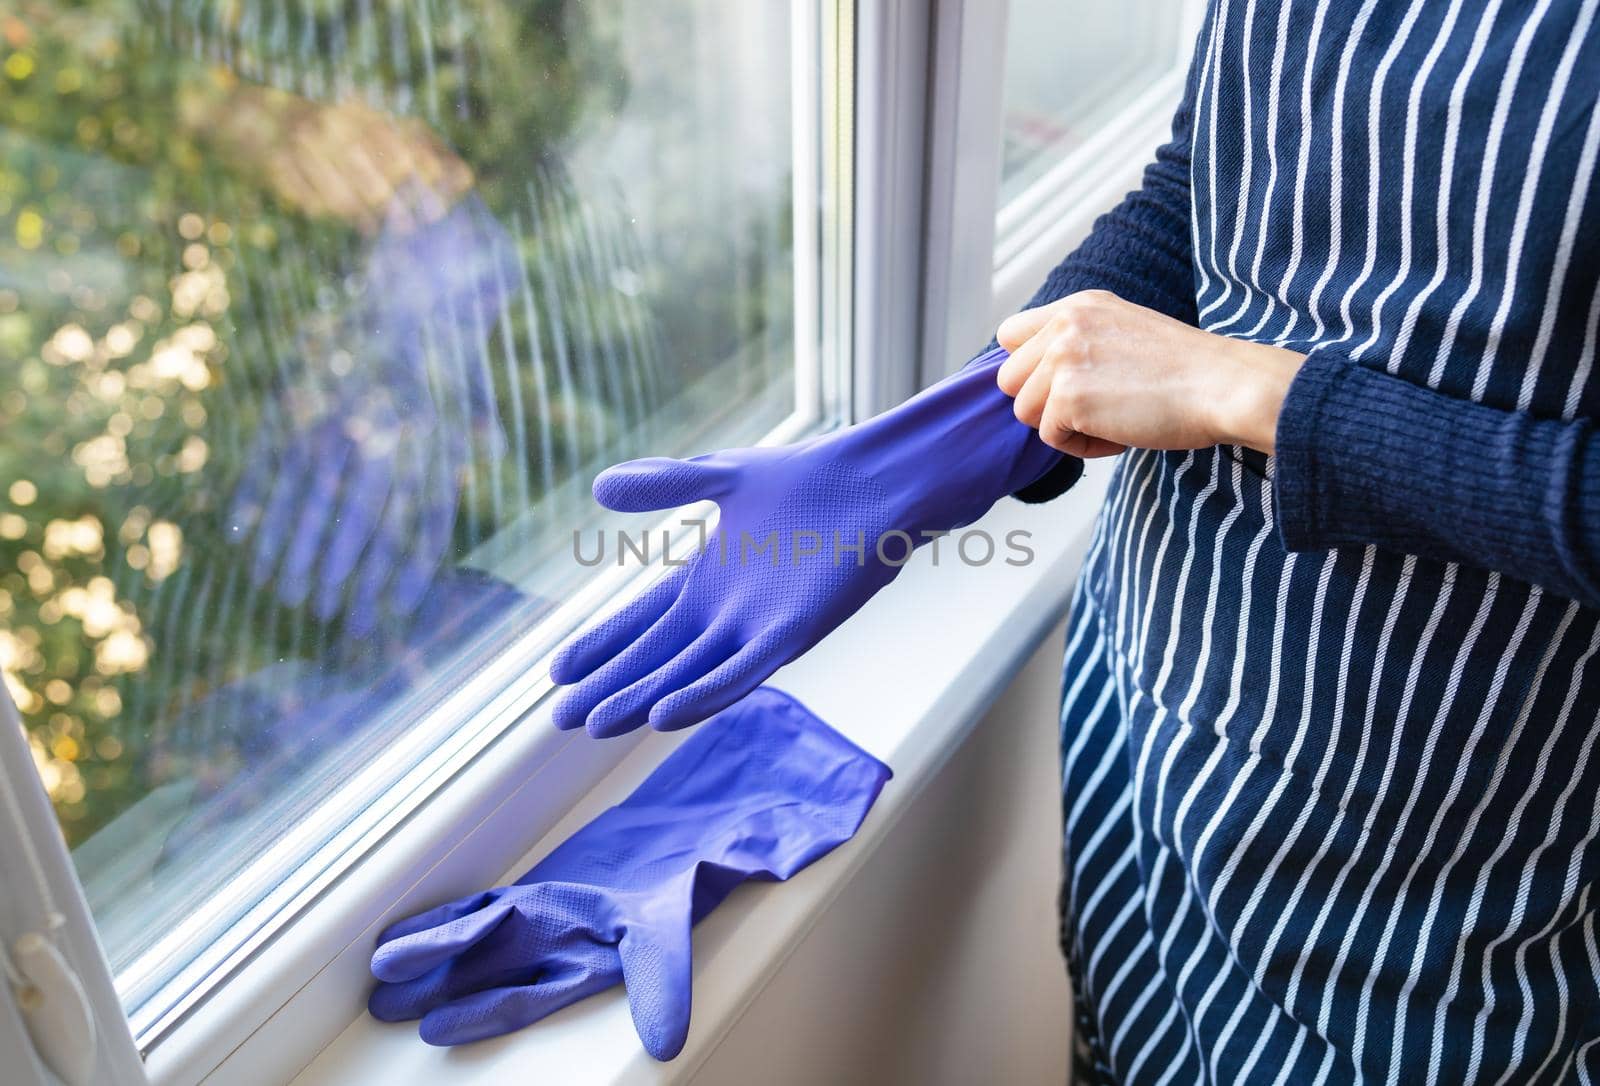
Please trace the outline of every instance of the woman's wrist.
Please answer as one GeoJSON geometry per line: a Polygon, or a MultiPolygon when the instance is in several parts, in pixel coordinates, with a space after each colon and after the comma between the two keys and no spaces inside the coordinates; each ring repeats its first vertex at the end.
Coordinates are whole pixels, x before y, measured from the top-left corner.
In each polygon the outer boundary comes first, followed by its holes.
{"type": "Polygon", "coordinates": [[[1237,444],[1270,455],[1274,453],[1277,422],[1292,382],[1306,356],[1284,348],[1234,339],[1221,339],[1225,358],[1213,369],[1218,381],[1218,392],[1213,400],[1220,443],[1237,444]]]}

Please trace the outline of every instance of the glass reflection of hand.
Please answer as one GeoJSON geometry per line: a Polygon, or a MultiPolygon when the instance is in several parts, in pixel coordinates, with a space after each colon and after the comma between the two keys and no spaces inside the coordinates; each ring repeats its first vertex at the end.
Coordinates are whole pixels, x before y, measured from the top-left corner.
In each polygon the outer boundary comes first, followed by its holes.
{"type": "Polygon", "coordinates": [[[309,372],[267,405],[233,500],[228,526],[235,540],[253,544],[252,576],[259,587],[272,581],[280,602],[294,608],[310,601],[318,617],[328,622],[342,613],[354,634],[369,634],[381,620],[409,616],[427,591],[452,542],[463,475],[476,455],[499,457],[505,450],[487,358],[488,337],[515,271],[513,246],[504,230],[475,196],[446,209],[428,194],[395,200],[368,258],[363,303],[325,335],[302,328],[298,337],[309,372]]]}

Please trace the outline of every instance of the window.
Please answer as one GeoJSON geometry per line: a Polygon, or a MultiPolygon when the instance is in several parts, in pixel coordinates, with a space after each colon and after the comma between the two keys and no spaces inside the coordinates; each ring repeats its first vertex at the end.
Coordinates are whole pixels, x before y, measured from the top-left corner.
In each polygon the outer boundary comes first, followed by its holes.
{"type": "Polygon", "coordinates": [[[514,682],[526,701],[543,692],[531,664],[614,591],[622,575],[574,561],[574,533],[599,523],[587,486],[597,468],[636,455],[689,452],[799,432],[828,420],[842,356],[822,343],[818,72],[795,27],[818,18],[812,5],[738,0],[517,0],[264,3],[93,0],[73,7],[29,2],[0,17],[0,571],[0,665],[80,876],[136,1037],[156,1035],[278,907],[340,860],[340,834],[407,796],[397,783],[514,682]]]}
{"type": "Polygon", "coordinates": [[[1004,207],[1073,151],[1078,149],[1172,68],[1183,41],[1183,4],[1177,0],[1138,0],[1129,4],[1110,5],[1079,0],[1010,0],[1006,28],[1003,98],[1003,142],[1000,169],[999,202],[1004,207]]]}
{"type": "MultiPolygon", "coordinates": [[[[573,535],[629,523],[596,511],[587,486],[596,469],[624,458],[787,439],[887,405],[966,359],[1135,177],[1171,117],[1195,0],[1144,0],[1111,14],[1088,4],[857,4],[850,0],[110,0],[22,0],[0,18],[0,673],[24,726],[0,730],[0,757],[32,762],[72,851],[47,870],[56,903],[81,886],[116,983],[87,984],[99,1021],[115,1020],[118,997],[156,1081],[201,1075],[233,1058],[327,1042],[357,1011],[345,1002],[368,980],[354,945],[381,913],[450,884],[486,885],[618,755],[519,726],[550,690],[543,659],[570,629],[639,588],[647,573],[578,561],[573,535]]],[[[67,908],[76,966],[101,965],[91,925],[67,908]]],[[[0,850],[38,830],[0,807],[0,850]]]]}

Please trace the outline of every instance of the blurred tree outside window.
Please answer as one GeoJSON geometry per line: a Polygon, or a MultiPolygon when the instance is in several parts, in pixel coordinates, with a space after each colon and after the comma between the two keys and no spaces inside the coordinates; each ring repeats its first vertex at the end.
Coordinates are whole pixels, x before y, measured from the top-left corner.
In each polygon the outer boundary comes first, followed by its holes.
{"type": "Polygon", "coordinates": [[[147,947],[153,917],[174,917],[305,817],[348,764],[412,719],[394,708],[424,702],[572,590],[535,559],[565,552],[597,466],[643,453],[690,453],[713,421],[753,441],[794,408],[788,5],[773,2],[610,0],[21,0],[0,14],[0,668],[117,965],[147,947]]]}

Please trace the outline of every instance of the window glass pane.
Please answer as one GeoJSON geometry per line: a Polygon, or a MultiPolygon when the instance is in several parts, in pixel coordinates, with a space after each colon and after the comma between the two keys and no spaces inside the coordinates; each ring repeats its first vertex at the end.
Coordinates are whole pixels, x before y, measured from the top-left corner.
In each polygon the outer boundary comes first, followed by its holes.
{"type": "Polygon", "coordinates": [[[1182,19],[1183,0],[1133,0],[1113,5],[1092,0],[1009,0],[1003,96],[1004,107],[1000,205],[1012,200],[1174,65],[1182,19]]]}
{"type": "Polygon", "coordinates": [[[303,862],[377,792],[351,796],[350,781],[380,757],[394,759],[439,700],[545,617],[595,574],[572,559],[574,530],[595,514],[587,485],[598,467],[624,458],[756,440],[797,411],[794,300],[795,268],[817,258],[793,249],[790,12],[783,2],[624,0],[85,0],[23,0],[0,19],[0,663],[131,1008],[140,1006],[303,862]]]}

